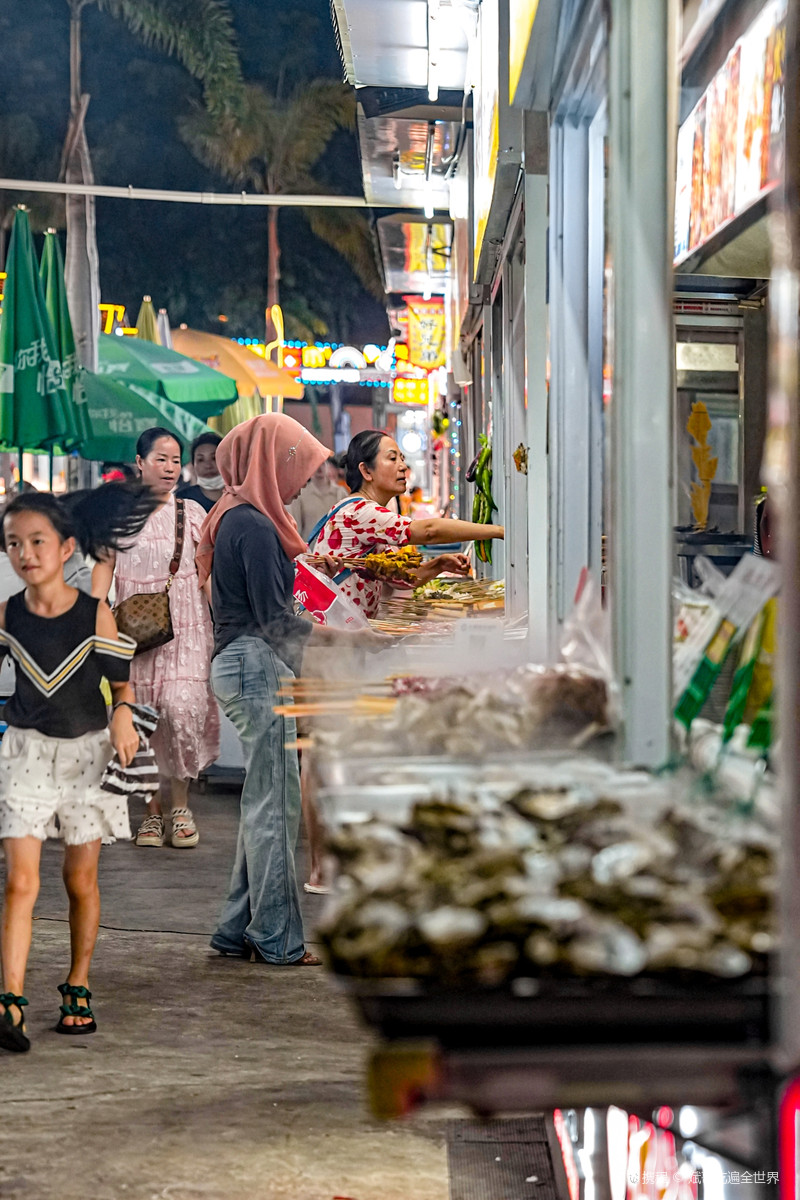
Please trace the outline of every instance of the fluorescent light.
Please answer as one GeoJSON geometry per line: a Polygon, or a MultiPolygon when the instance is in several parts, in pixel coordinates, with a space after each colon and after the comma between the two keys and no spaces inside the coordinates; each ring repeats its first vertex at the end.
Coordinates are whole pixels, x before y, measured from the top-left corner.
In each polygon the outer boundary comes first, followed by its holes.
{"type": "Polygon", "coordinates": [[[427,301],[431,300],[432,296],[432,290],[429,282],[425,284],[423,291],[423,300],[427,301]]]}
{"type": "Polygon", "coordinates": [[[425,218],[430,221],[434,218],[435,211],[433,198],[431,196],[427,196],[424,202],[423,210],[425,218]]]}
{"type": "Polygon", "coordinates": [[[439,93],[440,42],[439,31],[439,0],[428,0],[428,98],[431,103],[438,101],[439,93]]]}

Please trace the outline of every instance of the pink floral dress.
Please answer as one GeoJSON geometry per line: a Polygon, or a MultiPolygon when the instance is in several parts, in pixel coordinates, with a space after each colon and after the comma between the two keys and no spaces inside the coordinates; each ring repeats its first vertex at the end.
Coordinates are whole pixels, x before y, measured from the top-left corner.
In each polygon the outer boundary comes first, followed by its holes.
{"type": "MultiPolygon", "coordinates": [[[[345,506],[326,522],[314,546],[315,553],[332,555],[338,557],[363,557],[372,551],[400,547],[409,543],[408,531],[412,523],[410,519],[367,499],[360,499],[354,503],[345,506]]],[[[355,572],[339,585],[345,595],[364,611],[367,618],[376,616],[385,585],[381,581],[362,577],[355,572]]]]}
{"type": "MultiPolygon", "coordinates": [[[[194,558],[205,513],[197,502],[185,499],[185,533],[181,564],[170,591],[170,605],[175,637],[168,644],[133,658],[130,679],[137,701],[154,706],[161,713],[158,727],[152,739],[161,772],[174,778],[194,779],[219,756],[219,708],[208,683],[213,645],[212,623],[206,598],[199,585],[194,558]]],[[[175,545],[175,500],[171,496],[167,504],[152,514],[132,548],[117,555],[115,581],[117,603],[138,592],[156,592],[164,589],[175,545]]]]}

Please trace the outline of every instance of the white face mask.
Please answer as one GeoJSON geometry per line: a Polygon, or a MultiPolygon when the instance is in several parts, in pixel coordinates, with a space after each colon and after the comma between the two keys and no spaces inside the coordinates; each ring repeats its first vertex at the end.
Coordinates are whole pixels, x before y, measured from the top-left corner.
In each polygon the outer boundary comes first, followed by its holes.
{"type": "Polygon", "coordinates": [[[219,474],[208,476],[201,476],[197,474],[197,482],[200,487],[210,491],[219,490],[223,490],[225,485],[223,477],[219,474]]]}

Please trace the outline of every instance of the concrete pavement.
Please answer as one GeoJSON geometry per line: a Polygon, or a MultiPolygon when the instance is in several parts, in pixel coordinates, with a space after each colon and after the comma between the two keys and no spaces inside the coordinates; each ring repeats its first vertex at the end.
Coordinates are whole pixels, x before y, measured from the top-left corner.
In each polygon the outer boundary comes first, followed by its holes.
{"type": "MultiPolygon", "coordinates": [[[[230,791],[192,797],[202,839],[196,850],[138,849],[130,843],[104,848],[101,858],[102,924],[92,979],[98,1033],[85,1038],[65,1038],[52,1033],[69,956],[66,902],[60,878],[61,846],[46,844],[27,988],[31,1052],[25,1056],[0,1053],[0,1200],[326,1200],[446,1200],[448,1191],[442,1124],[423,1118],[404,1124],[380,1125],[368,1119],[362,1094],[363,1067],[370,1040],[323,969],[275,969],[217,956],[207,948],[232,862],[237,818],[237,795],[230,791]]],[[[307,897],[308,931],[323,900],[307,897]]]]}

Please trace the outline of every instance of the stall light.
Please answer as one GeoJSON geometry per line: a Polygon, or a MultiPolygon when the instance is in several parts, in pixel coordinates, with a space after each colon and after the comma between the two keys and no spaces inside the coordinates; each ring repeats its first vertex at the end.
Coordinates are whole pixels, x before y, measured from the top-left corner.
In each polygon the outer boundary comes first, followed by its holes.
{"type": "Polygon", "coordinates": [[[440,51],[439,21],[440,9],[439,0],[428,0],[428,98],[431,103],[438,101],[440,77],[440,51]]]}
{"type": "Polygon", "coordinates": [[[431,288],[430,283],[426,283],[426,284],[423,290],[423,301],[430,301],[432,297],[432,292],[431,288]]]}
{"type": "Polygon", "coordinates": [[[422,439],[419,433],[413,429],[407,431],[401,436],[400,445],[402,450],[408,454],[416,454],[422,449],[422,439]]]}

